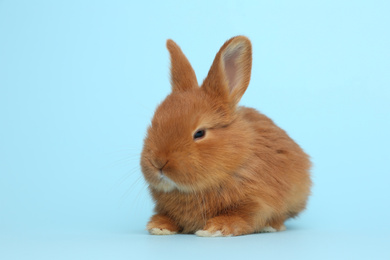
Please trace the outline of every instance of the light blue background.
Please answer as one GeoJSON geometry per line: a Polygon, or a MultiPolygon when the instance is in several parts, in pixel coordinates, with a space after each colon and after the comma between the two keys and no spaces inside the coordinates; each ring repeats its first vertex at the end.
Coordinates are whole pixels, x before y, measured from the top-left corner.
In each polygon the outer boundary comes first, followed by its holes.
{"type": "Polygon", "coordinates": [[[390,14],[390,1],[198,1],[194,3],[178,1],[0,1],[0,259],[74,259],[209,258],[250,256],[254,258],[280,259],[390,259],[390,166],[390,14]],[[195,69],[200,83],[205,77],[216,53],[226,39],[242,33],[253,41],[253,69],[251,83],[240,104],[258,109],[272,118],[283,128],[312,156],[314,188],[307,211],[298,218],[287,223],[288,231],[275,234],[260,234],[234,238],[205,239],[187,235],[164,237],[149,236],[144,229],[153,207],[140,171],[139,157],[146,128],[156,106],[169,92],[169,57],[164,45],[167,38],[172,38],[180,45],[195,69]]]}

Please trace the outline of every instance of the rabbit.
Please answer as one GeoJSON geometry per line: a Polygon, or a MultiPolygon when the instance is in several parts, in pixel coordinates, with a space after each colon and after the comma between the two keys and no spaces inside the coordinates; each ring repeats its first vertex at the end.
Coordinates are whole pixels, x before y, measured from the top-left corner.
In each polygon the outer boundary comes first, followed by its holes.
{"type": "Polygon", "coordinates": [[[209,237],[222,236],[236,236],[254,233],[280,231],[285,230],[285,220],[296,216],[306,208],[311,186],[310,170],[311,164],[309,157],[289,136],[270,119],[252,108],[237,105],[249,85],[252,62],[252,48],[250,40],[244,36],[237,36],[226,41],[217,53],[207,76],[199,88],[194,70],[178,45],[172,40],[167,40],[167,48],[170,54],[171,66],[170,70],[172,91],[157,108],[147,131],[141,156],[141,169],[155,204],[155,213],[147,224],[147,229],[152,235],[190,234],[209,237]]]}

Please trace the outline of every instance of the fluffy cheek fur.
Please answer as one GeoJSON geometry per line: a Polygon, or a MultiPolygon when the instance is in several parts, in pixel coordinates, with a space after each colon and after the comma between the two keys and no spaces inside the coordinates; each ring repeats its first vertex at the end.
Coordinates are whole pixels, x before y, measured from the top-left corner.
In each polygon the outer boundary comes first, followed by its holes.
{"type": "Polygon", "coordinates": [[[232,177],[233,171],[241,166],[249,156],[248,145],[248,140],[251,140],[249,133],[243,133],[242,126],[245,122],[240,125],[234,124],[224,128],[208,129],[205,139],[198,142],[193,142],[190,146],[186,146],[177,151],[161,153],[161,149],[152,146],[151,138],[147,137],[145,141],[146,145],[142,154],[141,165],[145,178],[152,187],[160,191],[168,192],[177,189],[183,192],[203,191],[214,187],[218,187],[232,177]],[[157,160],[154,151],[160,151],[159,157],[166,158],[167,162],[163,169],[163,175],[155,165],[154,160],[157,160]]]}
{"type": "Polygon", "coordinates": [[[189,156],[184,157],[179,154],[177,155],[171,155],[169,161],[165,166],[162,172],[155,167],[154,167],[149,158],[154,158],[151,154],[142,155],[141,165],[144,176],[151,187],[159,191],[168,192],[174,190],[178,190],[181,192],[195,192],[218,186],[221,181],[229,176],[217,165],[206,169],[198,166],[206,163],[210,165],[215,164],[209,157],[203,159],[202,156],[189,156]]]}

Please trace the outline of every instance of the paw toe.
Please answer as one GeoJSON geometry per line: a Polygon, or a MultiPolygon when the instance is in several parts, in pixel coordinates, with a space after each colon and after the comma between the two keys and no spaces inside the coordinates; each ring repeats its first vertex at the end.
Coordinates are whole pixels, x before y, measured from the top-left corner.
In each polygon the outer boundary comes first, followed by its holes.
{"type": "Polygon", "coordinates": [[[273,232],[277,232],[277,230],[270,226],[266,226],[268,227],[264,227],[260,232],[268,233],[273,232]]]}
{"type": "Polygon", "coordinates": [[[283,225],[278,228],[280,229],[276,229],[270,226],[267,226],[265,227],[261,230],[259,231],[263,233],[268,233],[280,231],[285,231],[286,229],[285,225],[283,225]]]}
{"type": "Polygon", "coordinates": [[[232,236],[231,234],[229,235],[225,235],[221,232],[223,231],[218,230],[214,232],[210,232],[209,230],[199,230],[195,233],[197,236],[204,237],[219,237],[228,236],[232,236]]]}
{"type": "Polygon", "coordinates": [[[178,232],[174,232],[167,229],[161,228],[152,228],[148,230],[150,234],[155,235],[172,235],[177,233],[178,232]]]}
{"type": "Polygon", "coordinates": [[[284,225],[282,225],[279,229],[279,231],[285,231],[286,230],[286,226],[284,225]]]}

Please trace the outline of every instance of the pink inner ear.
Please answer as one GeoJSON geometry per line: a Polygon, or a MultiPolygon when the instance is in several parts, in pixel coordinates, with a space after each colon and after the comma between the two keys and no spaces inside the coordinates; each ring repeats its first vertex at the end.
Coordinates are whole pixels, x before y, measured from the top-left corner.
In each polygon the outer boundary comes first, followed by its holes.
{"type": "Polygon", "coordinates": [[[225,70],[225,74],[227,78],[229,87],[230,93],[232,92],[239,82],[240,77],[240,73],[238,64],[239,62],[238,60],[240,56],[241,52],[242,46],[237,46],[231,50],[227,50],[223,57],[224,64],[225,70]]]}

